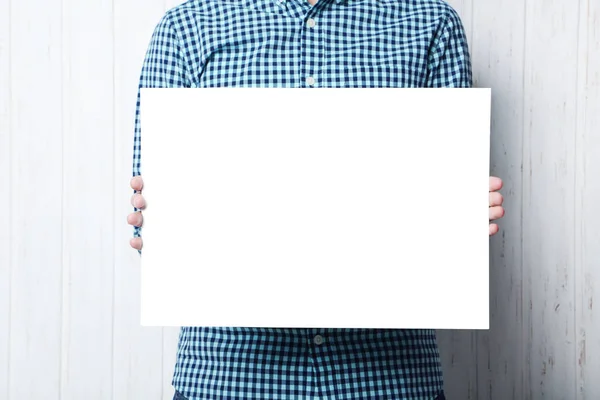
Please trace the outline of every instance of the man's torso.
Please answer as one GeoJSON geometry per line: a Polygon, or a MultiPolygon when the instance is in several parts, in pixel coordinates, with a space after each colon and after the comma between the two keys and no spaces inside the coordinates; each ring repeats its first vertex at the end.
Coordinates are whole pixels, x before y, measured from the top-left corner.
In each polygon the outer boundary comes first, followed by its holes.
{"type": "MultiPolygon", "coordinates": [[[[468,53],[462,61],[440,65],[439,59],[445,54],[435,54],[435,45],[441,40],[448,40],[448,20],[457,28],[458,17],[448,5],[438,0],[319,0],[314,7],[301,0],[192,0],[170,10],[157,25],[142,73],[140,87],[162,86],[200,88],[211,87],[294,87],[298,88],[349,87],[469,87],[471,78],[468,53]],[[443,71],[434,73],[430,68],[437,65],[443,71]]],[[[434,399],[442,391],[442,374],[434,330],[390,330],[380,329],[183,327],[181,331],[173,385],[188,398],[211,399],[289,398],[294,399],[434,399]]],[[[310,120],[310,113],[328,110],[312,110],[308,104],[305,110],[298,110],[298,121],[310,120]]],[[[139,137],[137,137],[134,169],[139,167],[139,137]]],[[[210,117],[198,110],[199,119],[210,117]]],[[[308,289],[307,296],[319,296],[308,289]]]]}

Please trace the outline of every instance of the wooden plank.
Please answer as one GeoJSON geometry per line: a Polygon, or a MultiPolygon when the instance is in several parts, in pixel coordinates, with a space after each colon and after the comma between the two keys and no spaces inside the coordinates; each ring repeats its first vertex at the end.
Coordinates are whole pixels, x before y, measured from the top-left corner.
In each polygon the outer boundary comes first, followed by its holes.
{"type": "Polygon", "coordinates": [[[10,302],[11,290],[10,286],[11,268],[11,228],[12,224],[11,211],[11,145],[10,96],[11,89],[10,62],[10,0],[0,2],[0,88],[4,88],[0,92],[0,327],[0,360],[4,360],[0,365],[0,398],[9,398],[9,363],[6,361],[10,359],[10,302]]]}
{"type": "Polygon", "coordinates": [[[600,120],[600,1],[580,1],[579,38],[578,109],[576,186],[576,224],[575,239],[577,246],[576,272],[577,348],[575,363],[577,370],[577,399],[600,399],[600,381],[597,377],[600,366],[598,355],[600,351],[600,311],[594,291],[600,280],[600,273],[598,269],[600,234],[597,227],[600,223],[600,216],[597,211],[597,206],[600,199],[600,184],[596,178],[600,167],[600,137],[598,133],[600,120]]]}
{"type": "Polygon", "coordinates": [[[63,248],[64,305],[63,310],[63,371],[61,383],[61,397],[69,399],[109,399],[112,395],[112,322],[114,249],[113,244],[114,221],[113,202],[113,85],[112,0],[100,0],[84,2],[75,0],[63,0],[63,38],[64,48],[63,81],[64,158],[63,203],[64,207],[63,248]]]}
{"type": "Polygon", "coordinates": [[[185,2],[185,0],[164,0],[164,8],[165,12],[174,7],[185,2]]]}
{"type": "Polygon", "coordinates": [[[468,330],[440,330],[438,333],[438,343],[443,366],[444,380],[444,388],[447,399],[455,399],[474,400],[478,399],[477,390],[476,361],[477,346],[475,332],[468,330]]]}
{"type": "Polygon", "coordinates": [[[162,388],[162,400],[172,400],[174,393],[174,389],[171,384],[175,367],[178,342],[180,328],[168,327],[163,328],[163,347],[162,370],[163,383],[162,388]]]}
{"type": "Polygon", "coordinates": [[[505,201],[506,216],[498,223],[502,231],[490,239],[490,330],[478,332],[477,347],[478,394],[480,399],[522,399],[522,387],[521,380],[523,368],[522,295],[521,222],[522,200],[521,188],[522,182],[523,95],[523,41],[525,29],[524,22],[525,4],[519,0],[482,0],[475,4],[473,18],[474,24],[474,35],[472,49],[475,87],[492,87],[491,174],[502,178],[504,183],[502,191],[505,201]]]}
{"type": "Polygon", "coordinates": [[[11,326],[9,399],[47,400],[58,399],[60,395],[61,343],[62,240],[61,236],[63,213],[61,193],[62,183],[62,81],[61,6],[50,6],[44,0],[33,0],[26,2],[14,1],[10,2],[11,91],[11,172],[12,176],[11,197],[12,206],[11,299],[11,326]]]}
{"type": "Polygon", "coordinates": [[[129,201],[133,192],[128,185],[132,176],[132,166],[135,108],[139,77],[143,61],[153,30],[164,13],[165,5],[164,0],[128,0],[114,2],[115,88],[114,106],[115,112],[115,158],[114,162],[115,202],[115,226],[114,243],[116,255],[114,292],[114,325],[113,400],[146,399],[158,399],[162,397],[164,383],[162,357],[163,347],[163,335],[162,328],[144,328],[140,326],[140,257],[137,251],[129,247],[129,241],[133,234],[133,229],[126,222],[126,216],[134,210],[129,201]]]}
{"type": "Polygon", "coordinates": [[[576,357],[574,262],[575,258],[574,237],[575,166],[576,94],[577,81],[578,7],[563,0],[527,1],[526,17],[525,78],[525,122],[523,193],[523,243],[524,307],[526,314],[524,320],[526,367],[524,386],[524,398],[539,399],[573,399],[576,382],[574,361],[576,357]]]}

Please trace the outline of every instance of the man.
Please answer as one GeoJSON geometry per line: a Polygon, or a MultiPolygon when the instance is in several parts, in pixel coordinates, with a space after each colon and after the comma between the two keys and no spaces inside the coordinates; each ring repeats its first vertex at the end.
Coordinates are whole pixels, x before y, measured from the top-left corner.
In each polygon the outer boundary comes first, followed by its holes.
{"type": "MultiPolygon", "coordinates": [[[[471,87],[470,57],[462,24],[456,12],[441,0],[191,0],[168,11],[154,30],[141,73],[140,87],[179,87],[196,88],[234,86],[255,87],[471,87]]],[[[444,399],[442,373],[434,330],[182,327],[173,381],[178,399],[444,399]]],[[[131,246],[141,251],[141,210],[145,208],[140,171],[141,140],[138,92],[132,187],[137,192],[131,199],[136,211],[128,216],[128,222],[135,227],[131,246]]],[[[493,176],[490,180],[490,221],[503,216],[501,181],[493,176]]],[[[327,113],[307,106],[298,112],[298,120],[309,124],[311,112],[327,113]]],[[[490,223],[490,236],[498,231],[497,224],[490,223]]],[[[444,196],[452,194],[440,192],[441,208],[444,196]]]]}

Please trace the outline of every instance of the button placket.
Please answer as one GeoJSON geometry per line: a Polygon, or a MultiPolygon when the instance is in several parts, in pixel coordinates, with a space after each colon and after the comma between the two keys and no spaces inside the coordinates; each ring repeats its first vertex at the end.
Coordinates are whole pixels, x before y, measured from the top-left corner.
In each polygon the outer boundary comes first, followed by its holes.
{"type": "Polygon", "coordinates": [[[301,32],[302,63],[301,79],[303,79],[305,87],[319,87],[317,76],[317,72],[319,68],[319,42],[318,33],[316,29],[317,22],[314,16],[320,8],[319,1],[317,4],[308,11],[304,16],[301,32]]]}

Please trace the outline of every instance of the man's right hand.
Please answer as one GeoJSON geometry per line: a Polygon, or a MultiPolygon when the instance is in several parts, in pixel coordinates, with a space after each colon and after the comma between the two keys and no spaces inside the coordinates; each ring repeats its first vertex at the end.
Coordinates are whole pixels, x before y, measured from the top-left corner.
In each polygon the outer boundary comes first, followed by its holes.
{"type": "MultiPolygon", "coordinates": [[[[141,193],[143,186],[143,181],[140,175],[139,175],[132,178],[130,184],[131,188],[137,192],[131,197],[131,204],[135,207],[141,210],[145,209],[146,204],[144,199],[141,193]]],[[[127,221],[130,225],[135,226],[141,227],[143,223],[143,219],[142,212],[138,211],[139,212],[134,212],[128,215],[127,221]]],[[[141,250],[143,242],[141,237],[135,237],[130,240],[130,244],[134,249],[141,250]]]]}

